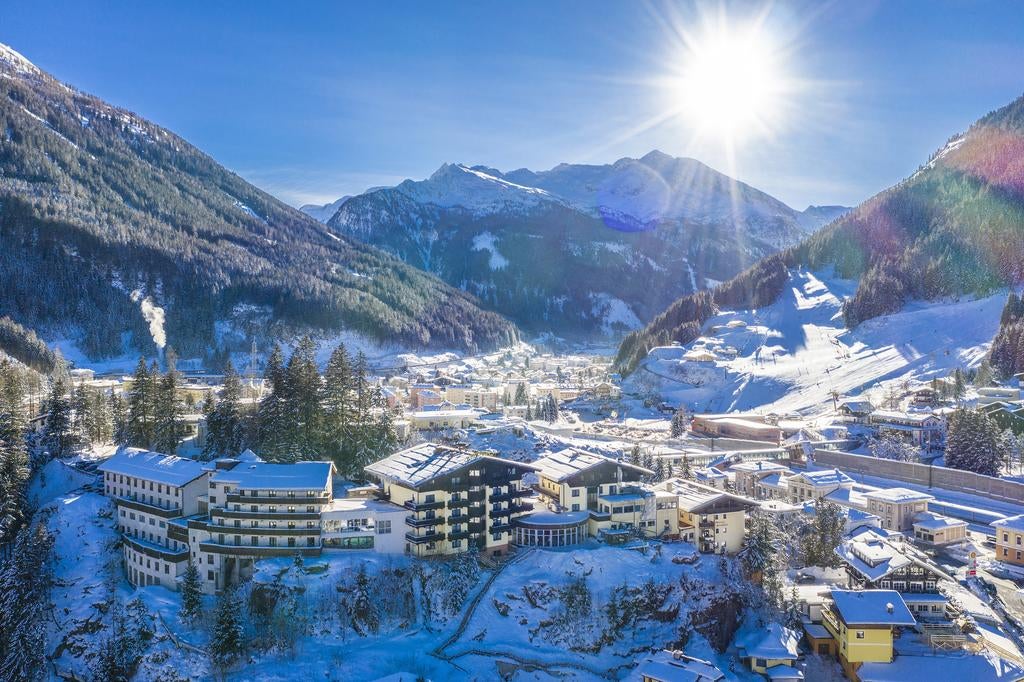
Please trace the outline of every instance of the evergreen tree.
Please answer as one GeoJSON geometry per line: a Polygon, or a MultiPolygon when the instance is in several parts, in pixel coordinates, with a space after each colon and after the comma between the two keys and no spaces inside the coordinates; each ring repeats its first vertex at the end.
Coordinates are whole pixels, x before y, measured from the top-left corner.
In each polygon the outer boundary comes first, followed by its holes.
{"type": "Polygon", "coordinates": [[[966,382],[964,374],[960,368],[954,370],[952,393],[952,397],[959,403],[961,403],[966,394],[966,382]]]}
{"type": "Polygon", "coordinates": [[[286,387],[284,393],[283,411],[285,416],[283,441],[276,455],[277,460],[292,462],[307,459],[317,459],[318,440],[321,418],[321,382],[315,359],[316,346],[309,336],[302,338],[291,355],[285,373],[286,387]]]}
{"type": "Polygon", "coordinates": [[[194,563],[190,560],[183,576],[181,588],[181,604],[180,615],[182,620],[187,621],[193,621],[201,614],[201,589],[199,572],[194,563]]]}
{"type": "Polygon", "coordinates": [[[90,448],[93,443],[92,439],[93,429],[91,410],[93,406],[83,382],[74,389],[72,397],[73,431],[77,443],[86,448],[90,448]]]}
{"type": "Polygon", "coordinates": [[[665,481],[666,477],[665,466],[663,461],[660,457],[656,459],[654,466],[654,478],[655,482],[665,481]]]}
{"type": "Polygon", "coordinates": [[[545,418],[549,423],[553,423],[557,421],[559,417],[559,410],[557,402],[550,393],[547,399],[546,415],[545,418]]]}
{"type": "Polygon", "coordinates": [[[634,445],[629,454],[628,459],[629,463],[635,466],[641,466],[641,450],[639,445],[634,445]]]}
{"type": "Polygon", "coordinates": [[[132,381],[132,386],[129,393],[125,434],[127,445],[148,449],[153,446],[154,438],[154,414],[156,389],[154,383],[157,379],[151,373],[145,357],[140,357],[132,381]]]}
{"type": "Polygon", "coordinates": [[[229,667],[242,654],[244,645],[241,618],[241,609],[240,600],[235,587],[226,587],[217,598],[213,627],[210,638],[209,651],[212,661],[217,668],[224,669],[229,667]]]}
{"type": "Polygon", "coordinates": [[[24,384],[18,370],[6,359],[0,362],[0,543],[11,540],[24,521],[25,505],[24,496],[29,475],[28,456],[25,440],[25,425],[23,405],[24,384]]]}
{"type": "Polygon", "coordinates": [[[533,415],[531,405],[528,400],[527,404],[527,408],[525,418],[528,422],[533,420],[533,415]]]}
{"type": "Polygon", "coordinates": [[[686,414],[682,406],[680,406],[673,415],[670,424],[670,436],[673,438],[678,438],[682,436],[686,433],[686,414]]]}
{"type": "Polygon", "coordinates": [[[42,680],[46,673],[46,631],[53,614],[50,593],[53,581],[52,566],[53,539],[43,522],[20,530],[16,539],[11,558],[4,563],[0,577],[0,584],[6,587],[0,591],[0,654],[6,680],[42,680]]]}
{"type": "Polygon", "coordinates": [[[834,550],[841,543],[845,528],[845,518],[841,508],[833,502],[823,499],[818,499],[815,505],[815,518],[801,538],[801,549],[805,563],[810,566],[835,567],[839,566],[839,559],[834,550]]]}
{"type": "Polygon", "coordinates": [[[690,461],[688,455],[684,453],[680,462],[680,467],[679,476],[684,479],[693,479],[693,474],[690,461]]]}
{"type": "Polygon", "coordinates": [[[223,387],[217,400],[208,400],[204,409],[208,410],[207,417],[207,438],[203,451],[204,457],[210,459],[220,456],[235,456],[242,450],[244,429],[242,418],[241,402],[243,389],[241,379],[229,358],[226,363],[223,387]]]}
{"type": "Polygon", "coordinates": [[[128,417],[128,406],[124,398],[120,394],[112,392],[108,399],[108,406],[112,428],[112,436],[114,444],[121,446],[130,444],[130,427],[128,417]]]}
{"type": "Polygon", "coordinates": [[[69,389],[68,381],[62,373],[58,373],[52,378],[50,391],[46,401],[45,410],[47,414],[43,434],[40,442],[42,447],[50,457],[62,457],[72,454],[78,446],[74,423],[74,408],[69,389]]]}
{"type": "Polygon", "coordinates": [[[269,392],[261,399],[257,414],[258,427],[257,434],[261,454],[271,459],[277,458],[287,445],[288,416],[285,411],[289,391],[286,371],[282,352],[279,346],[275,344],[268,359],[264,374],[264,383],[269,386],[269,392]]]}
{"type": "Polygon", "coordinates": [[[348,475],[356,472],[356,459],[353,443],[353,426],[356,422],[353,395],[354,387],[353,372],[350,359],[344,344],[339,344],[332,353],[327,365],[322,388],[323,424],[321,448],[325,456],[331,459],[340,471],[348,475]]]}
{"type": "Polygon", "coordinates": [[[976,410],[958,409],[949,419],[948,428],[949,432],[945,454],[945,462],[947,467],[971,471],[990,476],[998,476],[1006,457],[1003,441],[997,425],[986,413],[976,410]]]}
{"type": "Polygon", "coordinates": [[[515,393],[514,402],[515,405],[524,405],[528,403],[527,395],[524,383],[520,382],[517,386],[515,393]]]}
{"type": "Polygon", "coordinates": [[[156,386],[154,421],[154,449],[158,452],[169,454],[175,454],[183,432],[183,404],[178,394],[181,381],[176,366],[176,356],[173,350],[168,347],[165,351],[166,372],[158,380],[156,386]]]}

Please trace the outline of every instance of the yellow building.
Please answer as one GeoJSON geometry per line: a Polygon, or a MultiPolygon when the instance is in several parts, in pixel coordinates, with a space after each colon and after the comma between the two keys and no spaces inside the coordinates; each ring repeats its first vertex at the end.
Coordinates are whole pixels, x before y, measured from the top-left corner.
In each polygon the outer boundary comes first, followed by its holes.
{"type": "Polygon", "coordinates": [[[740,657],[753,672],[768,676],[771,680],[798,679],[803,676],[792,666],[798,659],[799,634],[777,623],[772,622],[761,629],[752,630],[737,638],[736,645],[740,657]]]}
{"type": "Polygon", "coordinates": [[[757,504],[743,498],[688,480],[673,478],[660,485],[678,498],[678,524],[680,539],[693,544],[703,553],[716,553],[735,554],[743,547],[746,516],[757,504]]]}
{"type": "Polygon", "coordinates": [[[832,590],[831,599],[822,611],[822,623],[837,643],[836,654],[847,676],[854,681],[858,680],[857,671],[864,663],[890,663],[893,659],[893,636],[895,628],[916,626],[916,621],[898,592],[891,590],[866,590],[860,591],[832,590]]]}

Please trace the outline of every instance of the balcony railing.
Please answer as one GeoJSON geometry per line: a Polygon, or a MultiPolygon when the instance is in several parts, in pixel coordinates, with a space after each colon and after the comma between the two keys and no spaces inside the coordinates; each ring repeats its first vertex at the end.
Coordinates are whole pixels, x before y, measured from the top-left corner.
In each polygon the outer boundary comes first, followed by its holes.
{"type": "Polygon", "coordinates": [[[446,502],[437,500],[430,502],[412,500],[408,500],[404,503],[404,507],[412,511],[435,510],[443,508],[446,502]]]}
{"type": "Polygon", "coordinates": [[[330,497],[325,493],[312,496],[303,495],[289,496],[285,495],[265,496],[257,496],[243,495],[236,493],[227,493],[226,498],[228,503],[271,504],[326,504],[330,501],[330,497]]]}
{"type": "Polygon", "coordinates": [[[526,496],[530,494],[529,489],[517,488],[503,493],[490,495],[489,500],[492,502],[501,502],[508,501],[526,496]]]}
{"type": "Polygon", "coordinates": [[[116,497],[116,503],[127,508],[146,513],[166,519],[178,518],[184,514],[182,508],[171,508],[142,501],[128,497],[116,497]]]}
{"type": "Polygon", "coordinates": [[[435,533],[424,535],[419,535],[410,532],[405,534],[406,540],[415,544],[420,544],[440,541],[444,539],[444,534],[435,533]]]}
{"type": "Polygon", "coordinates": [[[445,518],[442,516],[438,516],[430,518],[419,518],[415,516],[406,516],[405,521],[406,525],[416,528],[423,528],[441,525],[445,522],[445,518]]]}

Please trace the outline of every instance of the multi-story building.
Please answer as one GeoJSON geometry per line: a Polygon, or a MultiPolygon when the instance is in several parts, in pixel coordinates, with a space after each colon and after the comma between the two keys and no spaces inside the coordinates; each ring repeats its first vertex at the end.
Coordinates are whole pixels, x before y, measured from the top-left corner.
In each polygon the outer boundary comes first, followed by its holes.
{"type": "Polygon", "coordinates": [[[899,592],[920,593],[937,593],[937,584],[944,580],[952,581],[951,577],[914,548],[891,539],[886,535],[886,531],[868,527],[862,527],[856,531],[835,550],[845,566],[848,578],[848,587],[870,589],[892,589],[899,592]]]}
{"type": "Polygon", "coordinates": [[[995,539],[996,543],[995,558],[1000,561],[1024,567],[1024,526],[1024,515],[1016,515],[990,523],[995,529],[995,539]]]}
{"type": "Polygon", "coordinates": [[[967,523],[959,519],[955,519],[926,511],[915,515],[913,523],[914,538],[922,543],[935,546],[942,546],[967,540],[967,523]]]}
{"type": "Polygon", "coordinates": [[[465,551],[473,547],[495,554],[504,553],[511,540],[514,519],[534,509],[522,500],[532,492],[521,484],[523,475],[536,470],[535,466],[480,454],[468,450],[429,443],[424,443],[404,450],[365,467],[367,473],[380,481],[384,494],[391,502],[406,507],[405,551],[416,556],[444,555],[465,551]]]}
{"type": "Polygon", "coordinates": [[[572,511],[599,510],[598,498],[602,495],[615,495],[625,486],[640,483],[645,476],[653,475],[652,471],[633,464],[576,448],[567,448],[558,452],[546,453],[533,463],[538,469],[538,492],[545,496],[557,510],[572,511]]]}
{"type": "Polygon", "coordinates": [[[792,473],[790,469],[782,464],[762,460],[751,462],[740,462],[730,467],[729,471],[734,474],[734,484],[735,490],[738,494],[749,497],[756,497],[755,484],[762,479],[771,475],[786,475],[792,473]]]}
{"type": "Polygon", "coordinates": [[[379,553],[401,554],[404,550],[405,518],[409,510],[392,503],[364,497],[346,497],[334,499],[322,509],[320,516],[322,544],[325,549],[371,549],[379,553]]]}
{"type": "Polygon", "coordinates": [[[189,555],[187,538],[175,532],[172,524],[200,511],[200,500],[205,493],[208,474],[202,463],[179,457],[141,450],[129,449],[116,453],[98,467],[102,474],[105,494],[115,501],[117,526],[122,535],[124,565],[129,581],[136,586],[161,585],[176,590],[176,577],[186,569],[189,555]]]}
{"type": "Polygon", "coordinates": [[[928,503],[934,499],[933,495],[904,488],[891,488],[866,492],[863,496],[867,503],[867,511],[879,517],[882,523],[881,528],[903,532],[913,530],[915,516],[928,510],[928,503]]]}
{"type": "Polygon", "coordinates": [[[296,555],[315,556],[320,554],[322,546],[321,513],[333,500],[332,477],[336,473],[333,463],[307,461],[288,464],[223,459],[210,463],[206,501],[207,515],[188,519],[187,528],[191,558],[199,569],[204,591],[213,593],[252,575],[255,561],[259,558],[296,555]]]}
{"type": "Polygon", "coordinates": [[[675,478],[661,484],[664,489],[676,496],[678,503],[678,523],[680,539],[695,545],[700,552],[734,554],[743,547],[746,514],[757,505],[750,501],[692,481],[675,478]]]}
{"type": "Polygon", "coordinates": [[[891,433],[899,435],[922,447],[929,448],[942,442],[945,435],[945,421],[931,412],[904,412],[892,410],[876,410],[869,416],[869,424],[877,428],[880,433],[891,433]]]}
{"type": "Polygon", "coordinates": [[[838,469],[827,469],[825,470],[805,471],[787,477],[787,486],[789,501],[794,504],[819,499],[839,489],[851,489],[855,481],[838,469]]]}
{"type": "Polygon", "coordinates": [[[836,655],[849,679],[858,680],[857,671],[864,663],[891,663],[894,655],[893,639],[895,628],[915,627],[916,621],[898,592],[891,590],[868,590],[856,591],[832,590],[831,597],[822,610],[822,622],[836,643],[836,655]]]}

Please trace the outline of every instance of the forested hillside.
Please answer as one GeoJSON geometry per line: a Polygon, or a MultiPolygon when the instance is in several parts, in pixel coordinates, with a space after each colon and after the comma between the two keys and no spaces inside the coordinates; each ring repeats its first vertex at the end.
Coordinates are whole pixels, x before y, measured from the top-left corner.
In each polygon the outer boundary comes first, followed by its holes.
{"type": "MultiPolygon", "coordinates": [[[[980,119],[968,132],[954,137],[911,177],[874,197],[794,247],[781,252],[779,262],[787,267],[833,268],[837,276],[860,280],[855,294],[842,306],[847,327],[900,309],[907,300],[981,294],[1024,281],[1024,97],[980,119]]],[[[626,338],[619,350],[618,367],[628,373],[651,347],[673,341],[688,342],[699,333],[699,327],[711,314],[694,296],[682,298],[644,329],[626,338]]],[[[778,278],[764,275],[779,270],[770,257],[713,291],[712,301],[719,306],[726,290],[742,290],[753,296],[747,307],[762,306],[773,301],[781,291],[778,278]]]]}
{"type": "Polygon", "coordinates": [[[479,309],[473,297],[370,246],[328,233],[321,224],[249,184],[171,132],[57,81],[8,48],[0,45],[0,274],[0,313],[46,337],[72,338],[93,359],[129,351],[152,352],[155,345],[172,344],[183,357],[211,357],[230,343],[243,344],[251,334],[263,340],[275,333],[356,331],[372,339],[417,347],[491,348],[516,339],[516,329],[499,315],[479,309]]]}

